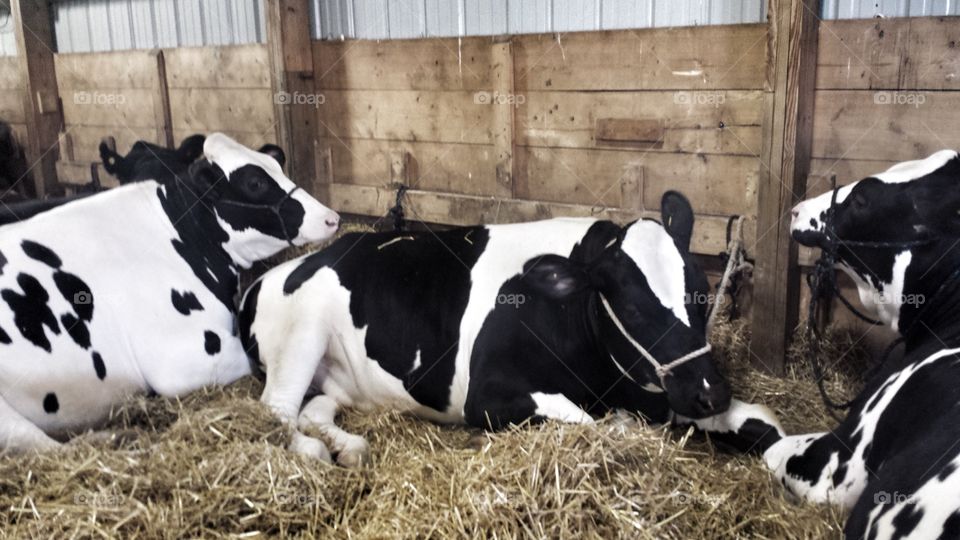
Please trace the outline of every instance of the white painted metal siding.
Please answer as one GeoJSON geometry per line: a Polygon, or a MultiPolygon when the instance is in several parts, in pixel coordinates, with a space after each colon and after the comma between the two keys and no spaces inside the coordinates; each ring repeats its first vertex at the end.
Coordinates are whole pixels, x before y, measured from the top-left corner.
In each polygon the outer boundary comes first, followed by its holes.
{"type": "MultiPolygon", "coordinates": [[[[310,0],[311,31],[315,38],[339,39],[343,37],[376,39],[511,34],[762,22],[765,18],[767,0],[310,0]]],[[[239,44],[265,41],[264,0],[53,0],[54,24],[58,50],[62,52],[81,52],[163,47],[239,44]]],[[[823,0],[824,19],[867,18],[872,17],[960,15],[960,0],[823,0]]],[[[11,21],[0,15],[0,55],[15,54],[16,46],[11,21]]]]}
{"type": "Polygon", "coordinates": [[[960,15],[960,0],[823,0],[823,15],[825,19],[845,19],[870,18],[878,16],[891,17],[960,15]]]}
{"type": "Polygon", "coordinates": [[[53,4],[54,31],[59,52],[83,52],[165,47],[240,44],[265,41],[265,22],[262,0],[56,0],[53,4]]]}
{"type": "Polygon", "coordinates": [[[312,28],[314,38],[336,39],[349,38],[383,39],[536,33],[695,25],[749,23],[764,21],[767,0],[311,0],[312,28]]]}

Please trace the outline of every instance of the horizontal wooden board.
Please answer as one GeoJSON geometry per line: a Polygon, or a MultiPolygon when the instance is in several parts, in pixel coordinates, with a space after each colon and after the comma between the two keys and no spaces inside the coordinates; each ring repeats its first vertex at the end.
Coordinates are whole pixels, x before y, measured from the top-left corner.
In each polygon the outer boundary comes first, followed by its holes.
{"type": "Polygon", "coordinates": [[[767,29],[763,23],[731,26],[708,26],[529,35],[514,37],[517,91],[546,90],[625,90],[678,89],[762,89],[764,85],[767,29]]]}
{"type": "Polygon", "coordinates": [[[684,193],[690,200],[696,212],[715,215],[755,215],[759,162],[753,157],[659,153],[652,152],[521,147],[526,167],[521,173],[527,183],[521,192],[524,199],[562,202],[566,203],[620,207],[625,203],[622,198],[621,183],[632,177],[641,177],[642,209],[659,209],[661,195],[667,190],[675,189],[684,193]]]}
{"type": "Polygon", "coordinates": [[[0,89],[0,119],[9,123],[25,123],[25,117],[23,107],[23,95],[21,91],[17,89],[7,90],[0,89]]]}
{"type": "Polygon", "coordinates": [[[73,149],[73,160],[79,162],[100,162],[98,147],[103,137],[112,136],[116,139],[118,152],[125,155],[137,140],[145,140],[154,143],[158,142],[156,130],[147,128],[127,128],[120,126],[115,127],[107,126],[85,126],[67,125],[66,134],[70,137],[73,149]]]}
{"type": "Polygon", "coordinates": [[[269,89],[183,89],[171,88],[169,92],[170,97],[172,124],[174,130],[197,132],[224,131],[234,131],[267,134],[275,129],[273,94],[269,89]]]}
{"type": "MultiPolygon", "coordinates": [[[[254,149],[258,149],[266,144],[276,144],[276,133],[274,129],[264,133],[246,132],[242,131],[224,130],[215,130],[222,132],[244,145],[254,149]]],[[[205,132],[182,130],[173,130],[175,145],[178,145],[187,137],[197,134],[208,134],[214,131],[203,131],[205,132]]]]}
{"type": "Polygon", "coordinates": [[[189,47],[164,50],[166,65],[168,87],[174,88],[271,88],[269,56],[267,47],[263,44],[214,47],[189,47]]]}
{"type": "Polygon", "coordinates": [[[19,60],[19,56],[2,56],[0,59],[0,90],[6,90],[22,88],[19,60]]]}
{"type": "Polygon", "coordinates": [[[348,91],[331,90],[323,92],[323,104],[316,107],[320,137],[356,138],[481,144],[492,144],[492,107],[501,105],[476,102],[474,93],[463,91],[370,91],[366,90],[348,91]]]}
{"type": "Polygon", "coordinates": [[[116,89],[100,88],[95,90],[60,90],[65,123],[69,125],[132,127],[131,128],[143,127],[156,128],[156,118],[154,111],[155,92],[150,89],[116,89]]]}
{"type": "Polygon", "coordinates": [[[820,26],[817,85],[821,89],[960,89],[960,58],[955,47],[960,38],[960,17],[917,17],[906,18],[823,21],[820,26]]]}
{"type": "Polygon", "coordinates": [[[400,90],[492,90],[491,73],[491,38],[472,37],[460,39],[387,40],[383,41],[353,40],[343,42],[313,41],[314,74],[317,88],[327,89],[400,90]]]}
{"type": "Polygon", "coordinates": [[[520,145],[583,148],[598,146],[618,146],[617,142],[596,140],[596,124],[604,118],[631,119],[654,119],[662,121],[666,131],[663,140],[653,145],[641,145],[645,148],[678,151],[759,155],[759,131],[762,115],[763,93],[759,91],[645,91],[637,92],[528,92],[516,111],[520,145]]]}
{"type": "Polygon", "coordinates": [[[112,88],[155,88],[157,84],[157,59],[150,51],[140,50],[127,51],[84,53],[63,53],[55,55],[55,65],[58,87],[63,95],[65,90],[112,88]]]}
{"type": "MultiPolygon", "coordinates": [[[[659,218],[659,212],[624,211],[615,209],[598,210],[589,206],[517,200],[428,192],[413,190],[406,193],[407,218],[433,223],[461,225],[525,222],[556,217],[595,217],[599,219],[608,219],[622,224],[641,217],[659,218]]],[[[365,186],[333,184],[329,188],[331,206],[344,213],[381,217],[395,204],[396,190],[365,186]]],[[[692,251],[702,254],[715,255],[726,249],[726,217],[697,216],[691,246],[692,251]]],[[[745,239],[749,245],[756,236],[755,220],[747,219],[744,228],[745,239]]]]}
{"type": "Polygon", "coordinates": [[[385,186],[396,180],[391,169],[398,154],[409,153],[414,164],[407,184],[420,190],[437,191],[477,195],[492,195],[496,193],[496,155],[493,145],[478,145],[420,142],[383,141],[359,139],[341,140],[330,138],[320,139],[321,153],[329,147],[332,163],[333,181],[337,183],[376,186],[385,186]]]}
{"type": "Polygon", "coordinates": [[[921,158],[944,148],[960,148],[960,132],[955,125],[956,111],[960,110],[960,92],[938,91],[904,92],[900,93],[863,90],[821,90],[816,92],[813,143],[812,155],[816,158],[841,158],[855,160],[880,160],[901,161],[921,158]]]}

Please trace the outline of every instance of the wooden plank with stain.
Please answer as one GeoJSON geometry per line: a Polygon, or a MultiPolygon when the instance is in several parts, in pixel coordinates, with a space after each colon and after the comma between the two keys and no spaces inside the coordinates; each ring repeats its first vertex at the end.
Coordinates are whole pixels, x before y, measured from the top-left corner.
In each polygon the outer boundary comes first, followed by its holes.
{"type": "Polygon", "coordinates": [[[493,144],[492,124],[494,107],[506,106],[489,102],[477,102],[474,93],[462,91],[382,91],[354,90],[350,91],[328,90],[323,93],[324,103],[317,108],[320,137],[328,137],[486,144],[493,144]]]}
{"type": "Polygon", "coordinates": [[[439,39],[370,41],[366,40],[334,41],[313,41],[315,70],[318,89],[388,90],[453,90],[490,91],[494,88],[491,76],[491,37],[465,37],[460,40],[453,38],[439,39]]]}
{"type": "Polygon", "coordinates": [[[274,130],[274,112],[272,94],[270,88],[250,89],[224,88],[220,89],[192,89],[170,88],[171,114],[174,130],[199,132],[222,131],[239,131],[257,133],[264,133],[274,130]]]}
{"type": "Polygon", "coordinates": [[[527,183],[525,197],[529,199],[596,206],[622,207],[621,184],[634,168],[643,167],[642,201],[645,209],[659,208],[661,194],[668,189],[677,189],[685,193],[698,213],[717,215],[754,215],[756,208],[756,185],[759,166],[755,158],[739,156],[679,154],[616,150],[576,149],[521,147],[521,152],[525,152],[527,183]]]}
{"type": "Polygon", "coordinates": [[[900,161],[922,158],[943,148],[960,148],[960,133],[949,121],[960,108],[960,92],[940,91],[910,91],[818,90],[816,94],[813,145],[813,157],[855,160],[883,160],[900,161]]]}
{"type": "MultiPolygon", "coordinates": [[[[485,197],[411,190],[406,193],[406,207],[409,217],[431,223],[463,225],[524,222],[559,217],[591,217],[610,220],[622,224],[643,217],[660,218],[659,211],[644,211],[616,209],[598,209],[591,206],[485,197]]],[[[348,185],[333,183],[330,187],[330,203],[343,213],[383,217],[394,203],[396,190],[369,186],[348,185]]],[[[691,243],[693,253],[715,255],[726,248],[726,217],[697,215],[691,243]]],[[[747,219],[744,229],[745,239],[750,246],[756,236],[755,220],[747,219]]]]}
{"type": "Polygon", "coordinates": [[[69,97],[66,91],[76,90],[134,88],[141,89],[151,89],[156,87],[157,83],[156,61],[149,51],[139,50],[86,53],[61,53],[55,55],[55,61],[58,85],[65,100],[69,97]]]}
{"type": "Polygon", "coordinates": [[[728,26],[710,26],[527,35],[515,37],[518,92],[541,90],[656,90],[676,89],[697,90],[722,89],[763,89],[764,73],[756,67],[765,63],[766,25],[758,24],[728,26]]]}
{"type": "Polygon", "coordinates": [[[262,44],[213,47],[186,47],[165,50],[167,68],[168,86],[174,88],[194,89],[199,88],[226,89],[255,88],[270,89],[269,57],[267,47],[262,44]]]}

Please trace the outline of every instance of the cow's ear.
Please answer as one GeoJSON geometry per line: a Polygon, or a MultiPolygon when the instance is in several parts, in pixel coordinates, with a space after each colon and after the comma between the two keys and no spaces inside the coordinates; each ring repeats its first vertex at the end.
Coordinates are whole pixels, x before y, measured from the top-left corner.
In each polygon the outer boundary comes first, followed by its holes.
{"type": "Polygon", "coordinates": [[[694,220],[693,210],[687,198],[679,192],[670,190],[664,193],[661,202],[661,210],[663,226],[673,239],[678,248],[684,252],[689,252],[694,220]]]}
{"type": "Polygon", "coordinates": [[[205,159],[199,159],[191,164],[188,169],[188,173],[190,182],[195,189],[200,190],[198,194],[205,193],[215,188],[220,181],[224,178],[224,174],[221,168],[205,159]]]}
{"type": "Polygon", "coordinates": [[[271,144],[267,144],[263,146],[257,151],[268,155],[275,159],[279,164],[281,168],[283,168],[286,160],[284,151],[280,147],[276,145],[271,144]]]}
{"type": "Polygon", "coordinates": [[[203,153],[203,148],[206,137],[201,134],[195,134],[183,140],[177,150],[180,158],[184,163],[191,163],[200,157],[203,153]]]}
{"type": "Polygon", "coordinates": [[[585,289],[589,284],[589,277],[583,267],[567,258],[556,255],[544,255],[527,262],[524,266],[522,281],[537,293],[556,300],[563,299],[585,289]]]}

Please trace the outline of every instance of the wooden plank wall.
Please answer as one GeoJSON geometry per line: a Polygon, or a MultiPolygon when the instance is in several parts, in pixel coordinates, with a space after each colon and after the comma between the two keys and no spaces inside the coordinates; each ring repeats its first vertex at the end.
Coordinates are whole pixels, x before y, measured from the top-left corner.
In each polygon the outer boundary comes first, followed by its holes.
{"type": "MultiPolygon", "coordinates": [[[[119,151],[126,152],[135,141],[142,140],[163,144],[164,116],[156,51],[133,51],[56,54],[56,68],[64,114],[64,124],[72,154],[61,159],[79,162],[99,162],[98,146],[102,137],[111,135],[116,138],[119,151]]],[[[247,145],[256,147],[275,140],[273,104],[266,46],[257,44],[226,47],[179,48],[164,51],[171,126],[176,144],[193,133],[225,132],[247,145]]]]}
{"type": "Polygon", "coordinates": [[[325,103],[317,108],[321,155],[327,160],[332,205],[343,211],[380,216],[393,202],[393,184],[404,183],[419,191],[410,196],[411,207],[424,219],[449,223],[504,222],[564,215],[598,215],[621,220],[658,213],[660,195],[669,188],[686,192],[699,216],[693,247],[700,253],[715,254],[723,249],[727,215],[755,216],[764,73],[766,25],[740,25],[570,34],[517,36],[504,40],[476,38],[441,40],[314,42],[315,80],[325,103]]]}
{"type": "MultiPolygon", "coordinates": [[[[821,23],[817,72],[813,156],[807,190],[808,198],[829,190],[832,175],[840,186],[882,171],[901,161],[923,158],[940,149],[960,149],[960,51],[960,17],[930,17],[859,20],[825,21],[821,23]]],[[[847,324],[860,323],[841,306],[835,306],[833,316],[847,324]]],[[[844,278],[844,295],[859,306],[854,286],[844,278]]],[[[809,265],[817,254],[813,250],[801,248],[800,264],[809,265]]]]}
{"type": "Polygon", "coordinates": [[[26,130],[23,95],[23,86],[20,75],[19,56],[0,56],[0,120],[10,123],[22,144],[26,144],[26,130]]]}

